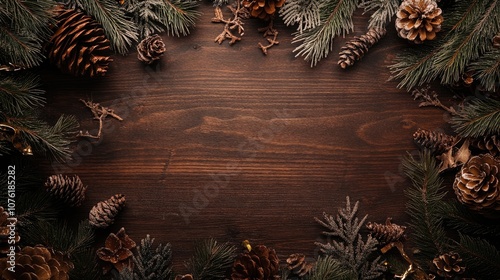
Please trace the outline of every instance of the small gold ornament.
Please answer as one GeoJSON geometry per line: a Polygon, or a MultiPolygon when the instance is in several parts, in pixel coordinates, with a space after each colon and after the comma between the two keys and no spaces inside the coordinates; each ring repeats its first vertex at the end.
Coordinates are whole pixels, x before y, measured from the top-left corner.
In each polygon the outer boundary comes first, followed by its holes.
{"type": "Polygon", "coordinates": [[[19,130],[18,130],[13,127],[9,125],[4,124],[0,124],[0,140],[6,140],[10,142],[11,142],[15,149],[16,149],[24,155],[33,155],[31,146],[23,140],[20,136],[19,130]]]}

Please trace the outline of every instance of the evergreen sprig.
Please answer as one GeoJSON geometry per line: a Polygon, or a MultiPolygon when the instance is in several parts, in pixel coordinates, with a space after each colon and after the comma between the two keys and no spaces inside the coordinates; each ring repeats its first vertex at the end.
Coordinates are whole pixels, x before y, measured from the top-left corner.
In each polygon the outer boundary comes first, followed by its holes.
{"type": "Polygon", "coordinates": [[[314,28],[320,25],[321,21],[320,8],[323,2],[322,0],[289,0],[285,2],[283,7],[279,10],[279,14],[282,18],[284,22],[287,26],[297,25],[297,32],[300,34],[305,30],[314,28]]]}
{"type": "Polygon", "coordinates": [[[34,107],[39,107],[45,105],[45,100],[43,96],[45,92],[39,88],[40,84],[39,77],[31,74],[22,74],[18,75],[0,75],[0,112],[10,115],[19,115],[26,111],[34,107]]]}
{"type": "Polygon", "coordinates": [[[446,226],[462,233],[476,236],[495,237],[500,237],[500,225],[499,225],[479,214],[470,210],[465,206],[457,201],[452,201],[444,203],[442,212],[445,219],[446,226]]]}
{"type": "Polygon", "coordinates": [[[319,247],[321,252],[334,257],[345,267],[350,269],[350,271],[358,275],[360,279],[374,279],[378,277],[385,271],[385,267],[381,264],[380,257],[374,257],[377,250],[378,241],[369,234],[365,242],[359,232],[369,215],[365,215],[360,221],[357,215],[359,201],[357,201],[351,209],[350,199],[347,196],[345,208],[339,209],[336,217],[323,213],[323,220],[315,218],[318,223],[329,230],[322,233],[326,236],[335,238],[326,243],[316,242],[315,244],[319,247]]]}
{"type": "MultiPolygon", "coordinates": [[[[440,38],[424,47],[414,48],[407,52],[402,53],[396,58],[396,63],[390,66],[392,78],[401,80],[398,86],[405,87],[409,90],[413,88],[437,79],[443,84],[451,85],[459,81],[469,65],[483,56],[492,49],[491,38],[500,31],[500,5],[499,0],[484,1],[480,0],[472,1],[456,1],[452,8],[446,11],[445,20],[443,24],[443,34],[437,34],[440,38]]],[[[499,68],[493,67],[495,71],[499,68]]],[[[489,75],[499,75],[495,73],[489,75]]]]}
{"type": "Polygon", "coordinates": [[[51,11],[55,4],[54,0],[25,1],[23,0],[0,0],[0,65],[7,65],[10,63],[24,67],[29,68],[37,66],[43,61],[42,44],[47,41],[50,35],[50,31],[49,27],[52,22],[51,11]]]}
{"type": "Polygon", "coordinates": [[[365,12],[372,12],[369,22],[368,29],[374,28],[379,29],[385,29],[387,23],[391,21],[393,17],[397,12],[400,5],[400,0],[362,0],[359,6],[365,10],[365,12]]]}
{"type": "Polygon", "coordinates": [[[133,0],[128,6],[128,11],[133,17],[135,23],[138,27],[140,38],[147,37],[155,33],[165,32],[174,36],[188,35],[191,29],[195,24],[201,13],[197,11],[198,3],[195,1],[171,0],[133,0]]]}
{"type": "Polygon", "coordinates": [[[478,80],[480,84],[485,90],[489,91],[494,92],[500,89],[500,49],[495,49],[493,50],[487,51],[484,55],[480,57],[475,61],[470,64],[467,71],[473,73],[473,77],[478,80]]]}
{"type": "Polygon", "coordinates": [[[213,239],[208,239],[196,242],[194,249],[193,257],[187,262],[187,267],[195,280],[215,280],[224,279],[226,272],[231,266],[235,257],[236,248],[228,243],[219,243],[213,239]]]}
{"type": "Polygon", "coordinates": [[[168,242],[166,245],[160,244],[155,248],[153,247],[154,239],[147,235],[146,238],[141,240],[141,244],[137,248],[137,253],[134,257],[135,269],[133,280],[167,280],[172,278],[171,256],[172,257],[171,245],[168,242]]]}
{"type": "Polygon", "coordinates": [[[485,240],[480,238],[460,234],[460,240],[457,251],[463,259],[466,265],[466,271],[470,271],[477,279],[489,279],[496,280],[500,279],[500,251],[494,246],[485,240]]]}
{"type": "Polygon", "coordinates": [[[96,280],[103,279],[102,270],[98,261],[97,256],[95,249],[91,248],[87,248],[72,256],[71,260],[74,265],[74,269],[69,272],[70,280],[96,280]]]}
{"type": "Polygon", "coordinates": [[[335,279],[342,280],[357,279],[357,275],[352,273],[353,272],[347,269],[337,260],[331,256],[326,256],[322,257],[320,256],[317,260],[312,269],[311,272],[304,277],[304,280],[316,280],[335,279]]]}
{"type": "Polygon", "coordinates": [[[91,16],[102,25],[106,36],[110,41],[112,49],[117,52],[124,55],[128,53],[129,48],[138,41],[137,27],[130,17],[126,15],[126,11],[124,7],[120,6],[119,1],[115,0],[69,0],[68,6],[74,8],[78,8],[82,10],[87,14],[91,16]]]}
{"type": "Polygon", "coordinates": [[[359,0],[326,0],[322,2],[320,9],[320,25],[313,28],[307,29],[302,32],[298,32],[294,33],[294,37],[291,43],[296,43],[300,44],[292,52],[296,52],[296,56],[304,56],[305,60],[311,61],[311,67],[316,65],[321,59],[326,57],[333,48],[333,41],[336,36],[342,35],[344,36],[354,29],[352,18],[353,13],[357,6],[359,0]]]}
{"type": "Polygon", "coordinates": [[[428,150],[425,150],[419,154],[418,158],[411,156],[406,157],[403,161],[404,172],[411,181],[413,185],[405,190],[405,194],[408,200],[406,207],[410,220],[409,225],[411,229],[411,239],[418,252],[415,257],[420,265],[425,265],[431,262],[434,257],[446,252],[448,240],[443,225],[443,218],[441,214],[442,204],[442,198],[447,194],[443,191],[442,180],[439,175],[439,168],[434,158],[428,150]]]}
{"type": "Polygon", "coordinates": [[[493,99],[488,97],[476,97],[467,103],[451,118],[450,122],[456,133],[463,137],[477,137],[491,135],[500,133],[500,100],[493,99]]]}

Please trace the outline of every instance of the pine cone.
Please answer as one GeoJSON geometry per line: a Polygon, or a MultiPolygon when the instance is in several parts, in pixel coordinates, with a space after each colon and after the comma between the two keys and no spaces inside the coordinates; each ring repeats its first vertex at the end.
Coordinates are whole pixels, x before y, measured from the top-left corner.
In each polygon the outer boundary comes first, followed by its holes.
{"type": "Polygon", "coordinates": [[[186,274],[184,275],[177,275],[175,278],[175,280],[193,280],[193,276],[190,274],[186,274]]]}
{"type": "Polygon", "coordinates": [[[391,218],[387,218],[385,224],[381,224],[373,222],[369,222],[365,225],[371,232],[372,234],[380,243],[385,244],[398,241],[403,238],[405,233],[406,227],[391,223],[391,218]]]}
{"type": "Polygon", "coordinates": [[[0,205],[0,256],[4,256],[10,252],[10,247],[13,245],[9,243],[10,232],[15,231],[15,235],[10,240],[14,240],[16,244],[20,241],[20,237],[17,230],[14,229],[17,223],[17,220],[9,220],[9,216],[8,211],[4,210],[4,208],[0,205]]]}
{"type": "Polygon", "coordinates": [[[64,175],[60,174],[50,176],[45,183],[45,188],[52,196],[57,198],[64,202],[67,205],[71,207],[77,207],[81,205],[85,199],[85,193],[87,189],[77,175],[71,177],[64,175]]]}
{"type": "Polygon", "coordinates": [[[259,18],[265,20],[269,20],[276,13],[277,9],[283,6],[286,0],[243,0],[242,4],[249,10],[252,17],[259,18]]]}
{"type": "Polygon", "coordinates": [[[500,210],[500,186],[499,182],[500,178],[500,162],[494,158],[489,154],[482,155],[471,157],[469,161],[462,166],[461,170],[457,174],[453,186],[456,195],[459,201],[474,210],[500,210]]]}
{"type": "Polygon", "coordinates": [[[397,13],[396,14],[397,17],[395,22],[396,28],[400,37],[414,42],[418,44],[426,40],[431,40],[435,39],[436,35],[441,29],[441,23],[443,22],[442,11],[434,0],[404,0],[401,4],[397,13]]]}
{"type": "Polygon", "coordinates": [[[117,234],[112,233],[107,237],[105,242],[105,246],[98,249],[96,253],[97,253],[98,257],[106,263],[104,267],[104,274],[108,273],[113,267],[117,269],[120,273],[125,268],[133,269],[133,254],[131,250],[135,248],[136,244],[126,233],[124,228],[122,227],[117,234]]]}
{"type": "Polygon", "coordinates": [[[279,271],[279,260],[274,249],[269,249],[263,245],[259,245],[249,252],[246,252],[239,255],[233,264],[231,278],[233,280],[265,280],[276,279],[279,271]]]}
{"type": "Polygon", "coordinates": [[[493,47],[498,48],[500,48],[500,33],[499,33],[493,37],[492,41],[493,47]]]}
{"type": "Polygon", "coordinates": [[[286,261],[287,265],[287,269],[294,275],[299,277],[303,277],[311,271],[314,265],[305,261],[305,255],[303,254],[291,254],[287,259],[286,261]]]}
{"type": "Polygon", "coordinates": [[[465,267],[464,267],[461,259],[458,253],[450,252],[451,253],[446,253],[437,257],[433,259],[434,269],[436,274],[447,279],[453,278],[458,275],[463,273],[465,271],[465,267]]]}
{"type": "Polygon", "coordinates": [[[355,61],[360,60],[364,55],[373,45],[379,41],[381,37],[385,36],[387,30],[383,29],[375,29],[371,28],[367,33],[362,35],[359,37],[354,37],[354,39],[346,43],[346,45],[341,48],[339,55],[339,59],[338,64],[344,69],[348,67],[354,65],[355,61]]]}
{"type": "Polygon", "coordinates": [[[10,265],[6,259],[0,259],[0,267],[1,279],[9,280],[20,279],[45,280],[69,280],[69,273],[74,267],[73,263],[70,262],[68,258],[61,253],[52,251],[42,246],[36,246],[34,247],[26,246],[18,253],[16,253],[15,268],[15,272],[9,271],[10,265]]]}
{"type": "Polygon", "coordinates": [[[98,203],[90,210],[89,217],[89,221],[91,225],[97,228],[105,228],[114,223],[114,219],[118,214],[125,206],[125,196],[121,194],[116,194],[109,199],[98,203]]]}
{"type": "Polygon", "coordinates": [[[456,142],[456,138],[452,136],[446,134],[428,130],[422,129],[419,128],[413,135],[413,139],[419,146],[427,148],[435,154],[439,155],[446,152],[454,146],[456,142]]]}
{"type": "Polygon", "coordinates": [[[474,147],[484,151],[488,151],[491,155],[495,156],[500,155],[500,136],[498,135],[493,135],[475,139],[471,141],[471,145],[474,147]]]}
{"type": "Polygon", "coordinates": [[[164,54],[166,50],[165,45],[161,38],[157,33],[144,39],[139,43],[137,47],[138,57],[139,60],[145,62],[146,64],[150,64],[159,59],[164,54]]]}
{"type": "Polygon", "coordinates": [[[90,77],[99,76],[104,76],[108,69],[108,65],[113,60],[109,57],[111,53],[109,40],[105,36],[103,28],[92,18],[76,10],[66,10],[62,9],[57,11],[57,28],[51,38],[49,44],[48,57],[50,61],[63,71],[71,74],[75,76],[86,76],[90,77]]]}

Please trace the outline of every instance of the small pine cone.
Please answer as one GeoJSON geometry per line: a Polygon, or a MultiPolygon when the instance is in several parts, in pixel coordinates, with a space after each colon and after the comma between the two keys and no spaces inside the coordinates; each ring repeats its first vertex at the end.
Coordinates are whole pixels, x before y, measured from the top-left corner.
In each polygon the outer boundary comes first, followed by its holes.
{"type": "Polygon", "coordinates": [[[109,63],[112,62],[111,56],[110,42],[105,36],[103,28],[92,18],[76,10],[64,10],[62,8],[56,11],[57,28],[51,38],[48,46],[48,57],[50,61],[63,71],[71,74],[75,76],[86,76],[90,77],[99,76],[104,76],[107,72],[109,63]]]}
{"type": "Polygon", "coordinates": [[[243,0],[242,5],[250,11],[250,15],[255,18],[259,18],[264,20],[268,20],[272,18],[276,12],[278,8],[282,7],[286,0],[243,0]]]}
{"type": "Polygon", "coordinates": [[[74,267],[73,263],[65,256],[61,253],[50,250],[42,246],[26,246],[18,253],[16,253],[15,264],[15,272],[9,270],[10,266],[7,262],[7,259],[0,259],[0,273],[1,279],[10,280],[21,279],[44,280],[69,280],[69,273],[74,267]]]}
{"type": "Polygon", "coordinates": [[[90,210],[89,217],[89,221],[91,225],[97,228],[105,228],[109,226],[114,223],[115,218],[118,214],[125,206],[125,196],[121,194],[116,194],[109,199],[98,203],[90,210]]]}
{"type": "Polygon", "coordinates": [[[313,264],[305,262],[305,255],[303,254],[291,254],[287,259],[286,261],[287,265],[287,269],[294,275],[299,277],[303,277],[311,271],[313,267],[313,264]]]}
{"type": "Polygon", "coordinates": [[[419,128],[413,135],[413,139],[419,146],[427,148],[435,154],[439,155],[447,151],[454,146],[456,142],[456,138],[452,136],[446,134],[428,130],[422,129],[419,128]]]}
{"type": "Polygon", "coordinates": [[[480,138],[474,139],[471,142],[471,146],[472,146],[479,149],[484,151],[488,151],[491,155],[495,156],[500,155],[500,136],[498,135],[494,135],[492,136],[488,136],[480,138]]]}
{"type": "Polygon", "coordinates": [[[175,280],[193,280],[193,276],[190,274],[186,274],[184,275],[177,275],[175,278],[175,280]]]}
{"type": "Polygon", "coordinates": [[[138,57],[139,60],[147,64],[151,64],[155,61],[159,60],[161,56],[165,53],[166,49],[161,37],[157,33],[144,39],[139,43],[137,47],[138,57]]]}
{"type": "Polygon", "coordinates": [[[387,218],[385,224],[381,224],[373,222],[369,222],[365,225],[371,232],[374,237],[381,243],[385,245],[389,243],[398,241],[403,238],[405,233],[406,227],[391,223],[391,218],[387,218]]]}
{"type": "Polygon", "coordinates": [[[0,256],[6,256],[10,251],[11,244],[9,244],[9,239],[11,231],[16,233],[11,240],[14,240],[16,244],[20,241],[20,237],[17,230],[14,228],[17,224],[17,220],[9,220],[9,216],[8,211],[4,210],[4,208],[0,205],[0,256]]]}
{"type": "Polygon", "coordinates": [[[439,256],[433,259],[434,269],[436,274],[446,279],[451,279],[461,274],[465,271],[465,266],[463,266],[462,260],[458,253],[450,252],[439,256]]]}
{"type": "Polygon", "coordinates": [[[499,33],[493,37],[492,42],[494,48],[500,48],[500,33],[499,33]]]}
{"type": "Polygon", "coordinates": [[[386,33],[386,29],[374,29],[372,28],[365,34],[358,37],[354,37],[354,39],[346,43],[346,45],[341,48],[339,55],[339,59],[338,63],[340,67],[344,69],[350,66],[354,65],[355,61],[360,60],[370,48],[382,38],[386,33]]]}
{"type": "Polygon", "coordinates": [[[120,272],[127,268],[133,270],[134,265],[133,258],[133,254],[132,250],[136,247],[136,243],[127,235],[123,226],[116,234],[110,233],[106,239],[105,246],[98,249],[96,253],[100,260],[105,261],[104,270],[105,275],[113,268],[117,269],[120,272]]]}
{"type": "Polygon", "coordinates": [[[87,189],[77,175],[71,177],[64,175],[60,174],[50,176],[45,183],[45,189],[54,197],[62,201],[67,205],[71,207],[77,207],[81,205],[85,199],[85,193],[87,189]]]}
{"type": "Polygon", "coordinates": [[[269,280],[274,279],[278,276],[279,270],[279,260],[274,249],[270,249],[263,245],[258,245],[249,252],[242,253],[238,256],[233,264],[231,278],[233,280],[246,280],[250,279],[261,280],[269,280]]]}
{"type": "Polygon", "coordinates": [[[459,201],[470,208],[477,211],[486,210],[500,210],[500,161],[496,160],[492,155],[488,154],[471,157],[468,162],[463,165],[461,169],[457,174],[454,181],[453,188],[459,201]]]}
{"type": "Polygon", "coordinates": [[[426,40],[431,40],[435,39],[436,35],[441,29],[441,24],[443,21],[442,11],[434,0],[404,0],[401,4],[397,13],[396,14],[396,20],[395,25],[400,37],[414,42],[418,44],[422,43],[426,40]]]}

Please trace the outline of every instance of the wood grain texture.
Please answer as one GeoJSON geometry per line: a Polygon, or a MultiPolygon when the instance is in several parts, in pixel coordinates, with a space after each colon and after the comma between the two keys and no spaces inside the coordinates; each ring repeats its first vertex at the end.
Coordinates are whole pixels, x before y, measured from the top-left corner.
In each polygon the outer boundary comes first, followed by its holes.
{"type": "Polygon", "coordinates": [[[361,202],[360,214],[370,213],[369,220],[381,222],[388,216],[401,223],[405,222],[403,189],[408,185],[401,171],[401,159],[407,151],[415,151],[411,136],[417,128],[437,129],[444,126],[443,112],[434,108],[419,109],[408,92],[396,88],[398,82],[387,82],[390,74],[387,68],[397,51],[406,46],[390,27],[386,37],[352,68],[343,71],[337,64],[337,53],[345,41],[363,33],[367,24],[367,17],[356,13],[354,33],[336,40],[332,53],[314,68],[301,58],[295,58],[291,41],[293,29],[277,23],[280,44],[270,49],[268,56],[263,56],[256,43],[265,41],[255,28],[262,26],[258,21],[246,21],[244,39],[233,46],[214,44],[214,38],[222,31],[223,25],[209,23],[213,13],[211,3],[203,3],[199,9],[204,13],[191,35],[181,38],[163,36],[168,51],[159,66],[154,68],[141,65],[134,52],[125,57],[115,56],[107,77],[94,80],[78,80],[48,69],[42,74],[48,100],[46,114],[51,119],[62,113],[75,114],[85,130],[98,125],[90,120],[90,114],[78,100],[90,98],[103,105],[112,107],[125,119],[122,123],[108,118],[103,139],[97,144],[81,138],[76,145],[75,160],[66,164],[42,167],[46,173],[77,173],[88,186],[88,199],[81,210],[83,216],[96,203],[116,193],[124,193],[127,198],[127,207],[111,230],[124,226],[136,242],[149,233],[160,242],[172,242],[175,265],[181,267],[191,254],[193,240],[210,237],[239,244],[244,239],[274,247],[282,258],[295,251],[314,257],[315,246],[322,229],[312,220],[324,211],[334,214],[345,201],[345,195],[361,202]]]}

